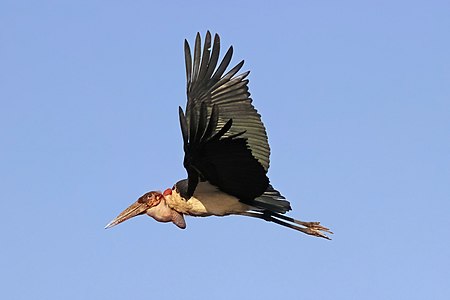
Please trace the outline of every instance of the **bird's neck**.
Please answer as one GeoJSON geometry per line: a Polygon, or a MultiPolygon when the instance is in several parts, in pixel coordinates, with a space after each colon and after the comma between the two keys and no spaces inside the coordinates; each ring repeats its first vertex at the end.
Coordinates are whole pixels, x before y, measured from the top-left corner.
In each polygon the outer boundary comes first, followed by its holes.
{"type": "Polygon", "coordinates": [[[192,210],[191,204],[182,197],[181,196],[175,189],[173,189],[171,194],[166,196],[165,197],[167,205],[172,209],[177,211],[178,212],[186,215],[190,215],[190,211],[192,210]]]}

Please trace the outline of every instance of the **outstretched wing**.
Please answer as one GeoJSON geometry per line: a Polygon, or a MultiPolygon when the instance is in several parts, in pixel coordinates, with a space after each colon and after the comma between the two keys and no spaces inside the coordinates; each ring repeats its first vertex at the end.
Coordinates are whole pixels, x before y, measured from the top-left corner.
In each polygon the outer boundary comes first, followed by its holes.
{"type": "Polygon", "coordinates": [[[188,101],[186,106],[187,118],[189,123],[192,111],[198,113],[201,103],[205,103],[209,113],[213,105],[217,105],[219,109],[219,119],[216,130],[219,130],[229,119],[233,119],[233,125],[230,129],[227,135],[235,134],[245,131],[242,137],[246,138],[250,149],[254,157],[259,161],[266,171],[269,169],[269,162],[270,150],[266,131],[260,116],[252,104],[252,100],[248,91],[248,71],[235,76],[243,66],[244,62],[243,60],[224,75],[225,72],[231,61],[233,50],[232,46],[229,48],[218,67],[217,67],[220,49],[220,37],[216,34],[214,38],[214,42],[211,49],[211,35],[208,30],[205,39],[204,47],[202,52],[200,35],[198,32],[196,37],[193,60],[189,44],[185,40],[185,53],[188,101]]]}
{"type": "Polygon", "coordinates": [[[188,100],[185,115],[180,107],[180,121],[183,134],[185,156],[184,165],[188,172],[188,194],[192,195],[199,180],[207,180],[222,190],[243,200],[250,200],[263,194],[269,185],[269,181],[266,175],[269,165],[270,150],[265,129],[260,116],[252,105],[246,78],[249,72],[236,75],[243,65],[243,61],[224,74],[231,60],[233,48],[229,48],[222,61],[217,68],[220,48],[220,37],[216,34],[214,38],[214,43],[211,51],[211,34],[207,32],[202,52],[200,34],[196,38],[193,59],[189,45],[185,40],[185,52],[188,100]]]}

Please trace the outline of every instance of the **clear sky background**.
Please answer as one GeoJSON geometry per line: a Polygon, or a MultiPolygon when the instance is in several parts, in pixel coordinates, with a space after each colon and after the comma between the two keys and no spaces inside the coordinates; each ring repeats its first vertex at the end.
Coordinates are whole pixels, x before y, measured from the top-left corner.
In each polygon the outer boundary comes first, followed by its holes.
{"type": "Polygon", "coordinates": [[[178,1],[2,1],[0,5],[0,213],[0,281],[1,299],[450,299],[450,5],[448,1],[178,1]],[[198,30],[204,35],[208,29],[221,35],[223,47],[235,46],[234,64],[245,58],[244,70],[250,70],[250,92],[266,126],[272,150],[270,180],[293,204],[290,216],[304,220],[318,220],[335,231],[332,241],[314,238],[277,225],[242,217],[188,219],[186,231],[142,216],[108,230],[103,229],[108,222],[146,191],[170,187],[185,175],[177,108],[186,104],[183,44],[185,37],[192,43],[198,30]]]}

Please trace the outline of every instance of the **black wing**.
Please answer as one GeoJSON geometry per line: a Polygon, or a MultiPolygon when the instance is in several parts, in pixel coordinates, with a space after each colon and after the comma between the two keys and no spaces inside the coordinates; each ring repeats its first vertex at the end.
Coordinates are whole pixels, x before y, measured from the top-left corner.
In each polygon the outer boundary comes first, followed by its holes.
{"type": "Polygon", "coordinates": [[[242,200],[252,200],[265,192],[270,184],[266,175],[269,165],[270,150],[265,129],[260,116],[252,105],[246,79],[248,72],[235,76],[242,66],[243,61],[237,65],[224,75],[232,57],[232,46],[228,50],[219,66],[216,68],[219,56],[220,41],[219,36],[215,35],[213,48],[211,52],[211,35],[207,31],[203,52],[201,48],[200,34],[197,34],[193,60],[188,42],[185,40],[185,51],[188,101],[185,115],[180,107],[180,121],[183,135],[185,155],[184,165],[188,173],[188,196],[192,195],[199,180],[207,180],[212,184],[218,186],[221,190],[237,197],[242,200]]]}

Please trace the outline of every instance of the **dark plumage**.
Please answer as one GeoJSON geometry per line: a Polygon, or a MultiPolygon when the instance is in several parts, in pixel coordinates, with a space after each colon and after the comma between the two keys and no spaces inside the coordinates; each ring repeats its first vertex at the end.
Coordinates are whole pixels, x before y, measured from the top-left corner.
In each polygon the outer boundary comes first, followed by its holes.
{"type": "Polygon", "coordinates": [[[226,73],[234,49],[230,47],[219,64],[220,41],[219,36],[215,35],[211,46],[211,34],[207,32],[202,50],[200,34],[196,36],[193,57],[187,40],[184,45],[187,83],[187,97],[186,114],[179,106],[179,116],[185,154],[183,164],[187,171],[188,178],[177,182],[172,189],[167,189],[164,193],[154,192],[147,193],[123,212],[106,227],[110,227],[134,216],[145,213],[160,222],[172,222],[180,228],[186,228],[183,215],[200,216],[210,216],[241,215],[267,220],[315,236],[328,238],[323,232],[332,233],[317,222],[304,222],[282,215],[291,209],[290,203],[276,190],[270,185],[267,174],[270,162],[270,149],[265,128],[257,111],[253,106],[248,89],[248,71],[238,74],[244,63],[243,60],[226,73]]]}
{"type": "Polygon", "coordinates": [[[227,73],[223,75],[231,60],[233,50],[231,46],[217,68],[220,46],[219,36],[215,35],[213,48],[211,52],[211,34],[207,32],[202,53],[201,48],[201,38],[197,33],[193,60],[188,42],[185,40],[185,52],[187,83],[187,94],[188,98],[185,116],[180,107],[180,121],[183,135],[185,154],[184,165],[188,172],[189,187],[187,196],[192,196],[198,180],[207,180],[212,184],[218,186],[221,190],[234,196],[245,202],[249,202],[264,193],[270,184],[266,175],[269,165],[270,150],[265,129],[260,117],[253,105],[248,88],[247,72],[236,76],[245,61],[242,61],[227,73]]]}

